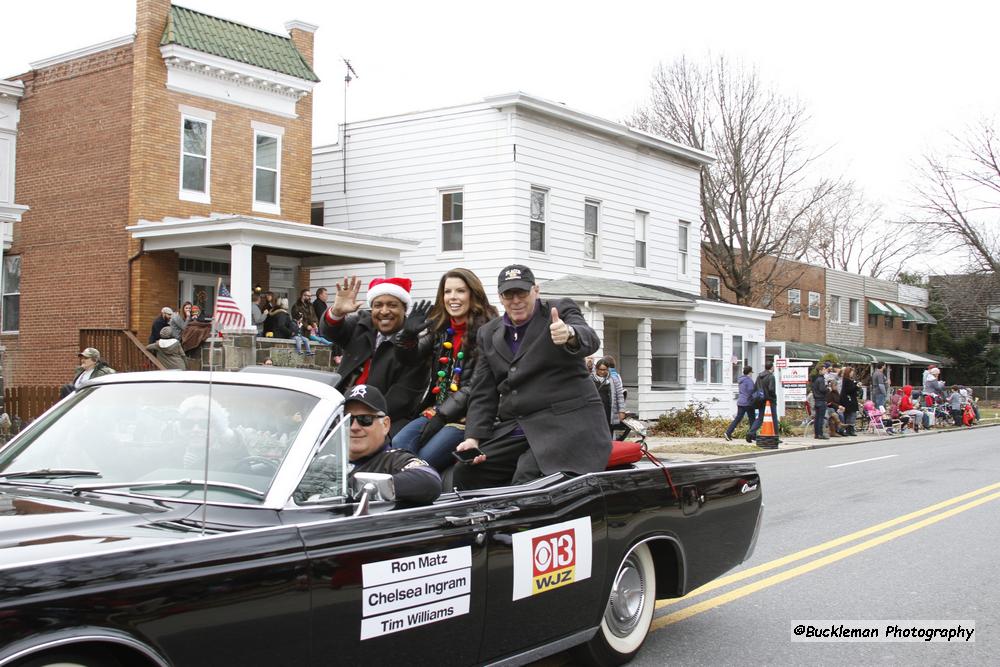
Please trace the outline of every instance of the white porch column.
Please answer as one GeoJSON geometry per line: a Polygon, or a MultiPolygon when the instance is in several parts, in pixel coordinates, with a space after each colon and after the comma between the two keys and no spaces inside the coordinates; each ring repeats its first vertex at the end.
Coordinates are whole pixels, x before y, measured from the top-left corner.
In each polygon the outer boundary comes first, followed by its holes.
{"type": "Polygon", "coordinates": [[[394,261],[384,261],[385,269],[385,277],[388,278],[399,277],[397,276],[398,268],[398,262],[394,261]]]}
{"type": "Polygon", "coordinates": [[[251,276],[252,272],[252,244],[243,242],[231,242],[231,269],[229,290],[246,319],[247,327],[252,327],[251,310],[252,300],[251,296],[252,290],[251,276]]]}
{"type": "Polygon", "coordinates": [[[583,314],[588,323],[597,335],[600,341],[600,346],[593,356],[599,358],[605,355],[604,330],[604,313],[596,308],[589,302],[584,302],[583,314]]]}
{"type": "Polygon", "coordinates": [[[641,318],[638,323],[637,331],[638,395],[638,412],[641,418],[645,418],[644,411],[644,403],[649,400],[652,389],[652,320],[648,318],[641,318]]]}

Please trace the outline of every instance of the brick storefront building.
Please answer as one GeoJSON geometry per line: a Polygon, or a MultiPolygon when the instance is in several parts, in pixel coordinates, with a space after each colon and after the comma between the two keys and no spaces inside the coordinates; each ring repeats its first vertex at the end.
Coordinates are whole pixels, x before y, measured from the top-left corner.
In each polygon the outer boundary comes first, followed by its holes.
{"type": "Polygon", "coordinates": [[[1,333],[6,350],[4,375],[8,385],[61,383],[71,376],[84,330],[132,330],[143,340],[161,307],[197,300],[211,313],[220,277],[248,315],[252,286],[271,287],[294,302],[298,287],[307,287],[308,267],[365,259],[385,262],[390,272],[399,248],[376,237],[340,233],[310,225],[312,89],[318,79],[312,69],[314,26],[296,21],[286,24],[287,37],[174,6],[166,0],[137,0],[136,34],[34,63],[30,72],[10,78],[23,83],[18,134],[16,184],[18,203],[30,207],[15,226],[8,256],[19,257],[19,317],[1,333]]]}

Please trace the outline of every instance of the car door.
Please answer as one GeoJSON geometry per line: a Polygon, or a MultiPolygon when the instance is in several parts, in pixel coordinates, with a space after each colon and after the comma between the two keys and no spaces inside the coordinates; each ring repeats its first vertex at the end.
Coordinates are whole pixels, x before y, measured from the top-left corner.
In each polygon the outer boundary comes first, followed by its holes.
{"type": "Polygon", "coordinates": [[[389,510],[373,506],[373,514],[299,524],[309,563],[312,604],[312,665],[373,664],[404,661],[413,665],[468,665],[476,662],[481,635],[487,587],[485,532],[477,502],[457,500],[427,507],[389,510]]]}
{"type": "Polygon", "coordinates": [[[511,488],[510,494],[480,499],[482,512],[491,517],[487,524],[489,574],[485,623],[480,661],[486,661],[525,650],[596,625],[607,602],[606,569],[606,543],[607,527],[604,499],[599,485],[591,476],[582,476],[548,486],[527,485],[511,488]]]}

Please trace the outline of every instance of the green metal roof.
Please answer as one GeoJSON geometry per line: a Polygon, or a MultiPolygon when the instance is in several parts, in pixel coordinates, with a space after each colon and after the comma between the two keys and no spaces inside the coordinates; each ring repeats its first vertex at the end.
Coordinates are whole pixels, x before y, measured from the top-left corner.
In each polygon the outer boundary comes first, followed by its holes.
{"type": "Polygon", "coordinates": [[[901,306],[905,313],[903,320],[905,322],[910,322],[925,323],[925,321],[921,315],[917,312],[913,306],[907,306],[903,305],[905,306],[901,306]]]}
{"type": "Polygon", "coordinates": [[[871,356],[859,354],[844,349],[815,343],[793,342],[787,341],[785,345],[785,356],[792,360],[816,361],[826,354],[834,354],[841,363],[871,363],[871,356]]]}
{"type": "Polygon", "coordinates": [[[937,324],[938,320],[925,309],[920,307],[912,307],[912,310],[916,313],[922,316],[925,323],[930,324],[937,324]]]}
{"type": "Polygon", "coordinates": [[[318,78],[289,38],[215,17],[178,6],[172,6],[160,45],[176,44],[187,48],[306,80],[316,82],[318,78]]]}
{"type": "Polygon", "coordinates": [[[871,363],[879,361],[895,365],[911,365],[912,363],[909,359],[893,353],[873,348],[846,346],[838,345],[834,348],[844,350],[854,355],[860,356],[865,358],[863,363],[871,363]]]}

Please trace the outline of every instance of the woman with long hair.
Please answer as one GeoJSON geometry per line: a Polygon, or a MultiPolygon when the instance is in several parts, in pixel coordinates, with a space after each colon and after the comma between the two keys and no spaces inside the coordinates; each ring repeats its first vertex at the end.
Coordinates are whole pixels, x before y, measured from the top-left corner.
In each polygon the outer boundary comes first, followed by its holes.
{"type": "Polygon", "coordinates": [[[624,391],[620,377],[615,370],[615,361],[613,357],[608,355],[595,362],[593,372],[591,376],[600,395],[612,434],[619,428],[626,415],[624,391]]]}
{"type": "Polygon", "coordinates": [[[169,326],[171,327],[173,337],[180,340],[183,332],[189,322],[195,318],[192,313],[193,307],[192,301],[185,301],[179,310],[175,312],[170,321],[169,326]]]}
{"type": "Polygon", "coordinates": [[[425,359],[431,352],[431,374],[422,412],[395,435],[392,442],[395,448],[411,451],[441,472],[455,462],[451,454],[464,438],[464,423],[477,357],[475,344],[478,328],[498,315],[497,311],[489,302],[481,282],[471,270],[456,268],[445,273],[440,279],[435,302],[428,315],[428,333],[421,338],[412,354],[419,359],[425,359]]]}
{"type": "Polygon", "coordinates": [[[856,436],[855,427],[856,419],[859,408],[857,383],[854,379],[854,369],[850,366],[845,366],[842,375],[842,385],[840,395],[840,403],[844,408],[844,422],[848,436],[856,436]]]}

